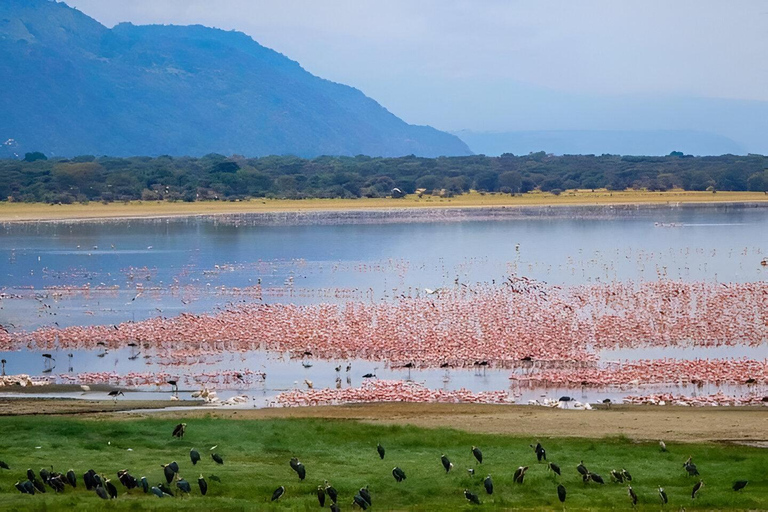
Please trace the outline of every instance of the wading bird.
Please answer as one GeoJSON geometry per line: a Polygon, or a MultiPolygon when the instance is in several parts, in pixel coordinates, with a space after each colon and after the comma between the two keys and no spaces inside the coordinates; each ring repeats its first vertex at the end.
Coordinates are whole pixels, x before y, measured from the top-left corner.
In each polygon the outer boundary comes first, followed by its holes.
{"type": "Polygon", "coordinates": [[[111,500],[112,499],[116,499],[118,495],[118,492],[116,486],[108,479],[104,479],[104,485],[111,500]]]}
{"type": "Polygon", "coordinates": [[[220,455],[216,453],[212,453],[211,456],[212,458],[217,464],[222,465],[224,464],[224,460],[223,459],[220,455]]]}
{"type": "Polygon", "coordinates": [[[183,438],[183,437],[185,433],[187,424],[185,423],[181,423],[177,425],[176,426],[172,432],[172,436],[175,437],[179,438],[183,438]]]}
{"type": "Polygon", "coordinates": [[[164,465],[162,465],[165,478],[167,483],[170,484],[173,480],[175,476],[175,473],[172,467],[168,464],[164,465]]]}
{"type": "Polygon", "coordinates": [[[450,471],[452,469],[453,465],[445,454],[441,454],[441,462],[446,472],[446,473],[450,471]]]}
{"type": "Polygon", "coordinates": [[[659,497],[662,505],[664,505],[668,503],[668,498],[664,488],[660,487],[659,486],[658,491],[659,497]]]}
{"type": "Polygon", "coordinates": [[[67,481],[71,487],[76,488],[77,480],[76,481],[76,476],[75,471],[71,469],[66,473],[66,477],[67,481]]]}
{"type": "Polygon", "coordinates": [[[578,464],[576,468],[579,473],[580,474],[584,477],[589,475],[589,471],[583,463],[583,461],[580,461],[579,466],[578,464]]]}
{"type": "Polygon", "coordinates": [[[202,495],[206,495],[208,488],[208,487],[207,483],[202,474],[198,477],[198,484],[200,491],[202,495]]]}
{"type": "Polygon", "coordinates": [[[193,465],[195,465],[201,460],[201,456],[197,450],[193,448],[193,449],[190,450],[190,458],[193,465]]]}
{"type": "Polygon", "coordinates": [[[147,478],[143,475],[140,480],[140,486],[145,494],[149,492],[149,487],[147,478]]]}
{"type": "Polygon", "coordinates": [[[368,486],[363,487],[359,489],[359,490],[358,494],[367,502],[368,506],[372,506],[372,501],[368,486]]]}
{"type": "Polygon", "coordinates": [[[117,401],[117,397],[120,396],[124,396],[124,393],[121,391],[115,390],[108,392],[108,396],[112,397],[115,402],[117,401]]]}
{"type": "Polygon", "coordinates": [[[487,475],[483,482],[486,491],[489,495],[493,494],[493,482],[490,475],[487,475]]]}
{"type": "Polygon", "coordinates": [[[363,510],[368,510],[366,509],[370,506],[369,505],[366,501],[360,494],[356,494],[353,498],[352,506],[356,506],[355,505],[359,507],[363,510]]]}
{"type": "Polygon", "coordinates": [[[695,499],[697,495],[701,489],[704,485],[703,480],[701,480],[695,484],[692,490],[692,499],[695,499]]]}
{"type": "Polygon", "coordinates": [[[483,455],[481,451],[478,447],[474,446],[472,446],[472,453],[477,461],[479,462],[477,463],[482,463],[483,461],[483,455]]]}
{"type": "Polygon", "coordinates": [[[327,480],[325,480],[325,491],[328,496],[335,505],[337,502],[338,497],[338,493],[336,489],[329,484],[327,480]]]}
{"type": "Polygon", "coordinates": [[[109,496],[106,489],[102,486],[100,485],[95,488],[95,493],[101,498],[105,500],[109,500],[109,496]]]}
{"type": "Polygon", "coordinates": [[[319,504],[321,508],[324,507],[325,503],[325,498],[326,496],[325,491],[321,485],[319,485],[316,492],[319,504]]]}
{"type": "Polygon", "coordinates": [[[385,448],[379,443],[377,443],[377,452],[381,459],[383,460],[385,456],[385,448]]]}
{"type": "Polygon", "coordinates": [[[630,485],[629,485],[627,491],[633,506],[633,507],[637,505],[638,498],[637,495],[630,485]]]}
{"type": "Polygon", "coordinates": [[[395,479],[398,483],[401,482],[406,479],[406,476],[404,472],[401,468],[397,467],[396,467],[392,469],[392,474],[395,479]]]}
{"type": "Polygon", "coordinates": [[[177,479],[176,486],[180,491],[184,493],[189,494],[191,493],[191,486],[188,481],[182,478],[177,475],[177,479]]]}
{"type": "Polygon", "coordinates": [[[566,499],[566,489],[562,484],[558,484],[557,490],[558,498],[561,503],[564,503],[566,499]]]}
{"type": "Polygon", "coordinates": [[[748,482],[747,480],[740,480],[733,483],[732,489],[735,491],[739,491],[743,489],[747,486],[748,482]]]}
{"type": "Polygon", "coordinates": [[[290,459],[289,463],[291,467],[296,473],[302,482],[305,478],[306,474],[306,470],[303,464],[295,457],[290,459]]]}
{"type": "Polygon", "coordinates": [[[599,474],[593,473],[590,472],[588,475],[589,479],[599,484],[603,484],[605,483],[603,479],[599,474]]]}
{"type": "Polygon", "coordinates": [[[535,453],[537,457],[537,461],[540,462],[543,460],[546,461],[546,452],[542,445],[538,442],[537,443],[534,447],[534,445],[528,445],[532,448],[533,448],[535,453]]]}
{"type": "Polygon", "coordinates": [[[559,466],[556,464],[551,462],[549,463],[548,464],[548,469],[552,471],[558,475],[558,476],[561,475],[561,470],[559,466]]]}
{"type": "Polygon", "coordinates": [[[467,489],[464,490],[464,495],[467,500],[471,503],[473,504],[480,505],[481,503],[477,494],[474,493],[467,489]]]}
{"type": "Polygon", "coordinates": [[[513,476],[513,480],[515,483],[522,484],[524,480],[525,475],[529,467],[525,466],[521,466],[519,467],[518,467],[513,476]]]}
{"type": "Polygon", "coordinates": [[[611,480],[614,482],[620,483],[624,483],[624,478],[621,472],[616,470],[611,470],[610,473],[611,480]]]}

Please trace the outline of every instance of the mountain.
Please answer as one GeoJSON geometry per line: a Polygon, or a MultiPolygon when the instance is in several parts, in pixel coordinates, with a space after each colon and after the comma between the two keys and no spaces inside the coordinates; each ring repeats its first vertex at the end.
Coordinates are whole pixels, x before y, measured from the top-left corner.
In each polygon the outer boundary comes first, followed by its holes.
{"type": "Polygon", "coordinates": [[[4,83],[0,97],[0,144],[10,152],[41,151],[49,155],[199,155],[214,153],[247,155],[292,154],[299,156],[342,155],[401,156],[411,154],[428,157],[472,154],[458,137],[429,127],[409,125],[357,89],[325,80],[306,72],[299,64],[241,34],[199,26],[136,26],[125,23],[110,29],[65,4],[46,0],[1,0],[0,5],[0,73],[4,83]]]}
{"type": "Polygon", "coordinates": [[[542,151],[558,155],[569,154],[606,154],[660,156],[667,155],[674,151],[680,151],[686,154],[699,155],[747,154],[743,147],[728,137],[712,133],[687,130],[547,130],[501,132],[479,132],[465,130],[454,133],[466,142],[473,152],[490,156],[498,156],[504,153],[523,155],[533,152],[542,151]]]}

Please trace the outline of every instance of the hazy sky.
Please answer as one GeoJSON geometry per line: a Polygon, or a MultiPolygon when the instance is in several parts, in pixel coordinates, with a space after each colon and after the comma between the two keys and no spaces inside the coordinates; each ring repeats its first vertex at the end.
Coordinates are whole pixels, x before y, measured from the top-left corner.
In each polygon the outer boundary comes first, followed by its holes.
{"type": "Polygon", "coordinates": [[[246,32],[258,42],[288,56],[316,75],[357,87],[406,121],[446,129],[504,130],[521,128],[515,115],[528,102],[540,105],[578,100],[620,101],[628,96],[642,101],[658,97],[697,97],[768,101],[768,1],[661,0],[619,1],[409,0],[66,0],[70,4],[108,26],[127,20],[134,23],[201,24],[246,32]]]}

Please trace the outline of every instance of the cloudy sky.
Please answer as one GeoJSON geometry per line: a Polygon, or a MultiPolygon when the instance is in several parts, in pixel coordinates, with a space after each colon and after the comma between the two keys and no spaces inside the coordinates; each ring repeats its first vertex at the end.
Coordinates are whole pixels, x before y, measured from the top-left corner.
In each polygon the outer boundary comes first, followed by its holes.
{"type": "MultiPolygon", "coordinates": [[[[629,97],[639,101],[705,98],[768,101],[768,1],[649,0],[633,1],[599,0],[580,1],[442,0],[66,0],[70,4],[108,26],[121,22],[175,24],[201,24],[245,32],[262,44],[283,53],[316,75],[357,87],[408,122],[432,125],[445,130],[519,130],[520,111],[529,117],[534,111],[525,108],[536,104],[543,122],[525,128],[543,130],[559,105],[597,101],[620,104],[629,97]]],[[[610,128],[610,114],[586,127],[610,128]]],[[[570,128],[564,120],[557,128],[570,128]]]]}

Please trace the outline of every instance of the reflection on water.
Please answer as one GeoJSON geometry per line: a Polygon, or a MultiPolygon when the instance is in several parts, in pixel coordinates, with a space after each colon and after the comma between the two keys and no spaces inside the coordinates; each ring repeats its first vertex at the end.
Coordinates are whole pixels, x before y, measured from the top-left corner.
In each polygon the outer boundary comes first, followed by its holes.
{"type": "MultiPolygon", "coordinates": [[[[513,273],[553,284],[569,285],[611,281],[666,279],[747,282],[765,280],[768,270],[759,264],[768,251],[768,208],[670,208],[601,215],[591,218],[541,213],[535,218],[515,218],[468,222],[261,226],[247,221],[229,222],[200,218],[74,223],[5,224],[0,228],[0,323],[13,332],[51,325],[114,324],[160,316],[209,312],[243,303],[306,303],[357,301],[388,301],[462,283],[498,283],[513,273]]],[[[1,353],[8,362],[6,372],[51,375],[96,371],[187,374],[244,369],[267,372],[267,380],[246,390],[266,403],[279,391],[300,387],[307,378],[317,387],[336,387],[336,361],[313,361],[309,368],[282,355],[259,352],[211,355],[180,367],[166,365],[154,353],[137,350],[53,352],[49,360],[37,352],[1,353]]],[[[386,368],[371,362],[353,360],[349,380],[342,370],[342,386],[359,386],[366,372],[388,379],[412,379],[431,388],[489,391],[510,388],[509,370],[414,370],[386,368]]],[[[766,358],[766,345],[753,347],[661,348],[623,349],[599,353],[602,360],[661,358],[766,358]]],[[[512,388],[517,401],[566,394],[593,401],[625,395],[624,390],[536,389],[512,388]]],[[[169,394],[162,386],[141,386],[142,393],[169,394]]],[[[728,391],[738,393],[739,389],[715,388],[705,392],[728,391]]],[[[236,394],[245,390],[231,389],[221,393],[236,394]]]]}

